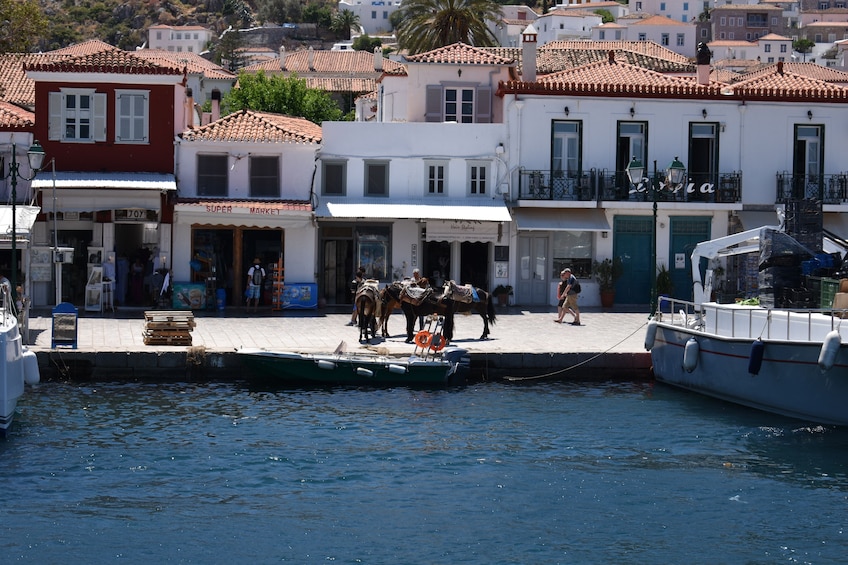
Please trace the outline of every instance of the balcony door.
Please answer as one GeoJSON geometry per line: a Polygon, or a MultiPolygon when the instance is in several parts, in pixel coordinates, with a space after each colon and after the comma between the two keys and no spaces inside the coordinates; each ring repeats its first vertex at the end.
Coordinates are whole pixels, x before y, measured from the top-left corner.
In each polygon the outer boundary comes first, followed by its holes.
{"type": "Polygon", "coordinates": [[[693,186],[694,192],[686,195],[686,200],[707,200],[712,201],[717,188],[718,168],[718,138],[717,134],[718,124],[714,123],[690,123],[690,136],[688,160],[688,180],[693,186]]]}

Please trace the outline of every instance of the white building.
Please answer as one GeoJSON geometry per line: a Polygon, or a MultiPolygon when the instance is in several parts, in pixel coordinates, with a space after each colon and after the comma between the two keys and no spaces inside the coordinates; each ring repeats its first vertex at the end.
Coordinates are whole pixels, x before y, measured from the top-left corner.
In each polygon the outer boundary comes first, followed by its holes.
{"type": "Polygon", "coordinates": [[[621,18],[614,23],[599,25],[592,30],[591,38],[595,40],[611,40],[652,41],[686,57],[694,57],[697,46],[697,31],[695,25],[690,23],[683,23],[661,16],[638,17],[633,16],[621,18]]]}
{"type": "Polygon", "coordinates": [[[348,10],[359,17],[361,32],[371,36],[388,33],[393,29],[389,19],[392,13],[399,9],[401,4],[401,0],[341,0],[338,4],[338,11],[348,10]]]}
{"type": "Polygon", "coordinates": [[[214,37],[212,31],[200,26],[178,26],[156,25],[150,27],[148,31],[148,48],[153,49],[161,49],[165,51],[199,53],[205,51],[208,44],[214,37]]]}

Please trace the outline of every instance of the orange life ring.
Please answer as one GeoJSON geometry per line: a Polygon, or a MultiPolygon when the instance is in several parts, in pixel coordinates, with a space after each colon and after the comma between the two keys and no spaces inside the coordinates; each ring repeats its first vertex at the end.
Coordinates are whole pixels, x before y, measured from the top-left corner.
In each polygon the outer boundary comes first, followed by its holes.
{"type": "Polygon", "coordinates": [[[419,347],[425,349],[429,347],[432,341],[432,335],[429,331],[421,330],[416,335],[414,339],[414,343],[419,347]]]}
{"type": "Polygon", "coordinates": [[[436,352],[440,351],[444,348],[447,341],[442,335],[437,334],[432,337],[430,349],[436,352]]]}

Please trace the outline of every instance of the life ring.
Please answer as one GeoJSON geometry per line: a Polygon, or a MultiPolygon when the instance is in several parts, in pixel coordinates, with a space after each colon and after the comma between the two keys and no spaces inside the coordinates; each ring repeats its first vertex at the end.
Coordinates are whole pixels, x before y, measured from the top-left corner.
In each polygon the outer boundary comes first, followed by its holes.
{"type": "Polygon", "coordinates": [[[437,334],[432,337],[430,349],[435,352],[441,351],[445,346],[447,340],[440,334],[437,334]]]}
{"type": "Polygon", "coordinates": [[[423,349],[428,349],[432,342],[432,335],[429,331],[425,330],[420,330],[415,336],[414,341],[415,345],[423,349]]]}

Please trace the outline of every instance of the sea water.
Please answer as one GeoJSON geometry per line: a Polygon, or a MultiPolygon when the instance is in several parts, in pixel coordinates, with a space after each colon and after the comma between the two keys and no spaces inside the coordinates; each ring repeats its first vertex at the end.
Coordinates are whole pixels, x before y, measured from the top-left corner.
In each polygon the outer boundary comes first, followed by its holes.
{"type": "Polygon", "coordinates": [[[0,442],[0,562],[5,563],[331,563],[841,563],[848,554],[848,432],[734,406],[649,382],[482,384],[447,390],[340,388],[276,388],[245,383],[47,383],[26,392],[10,437],[0,442]]]}

